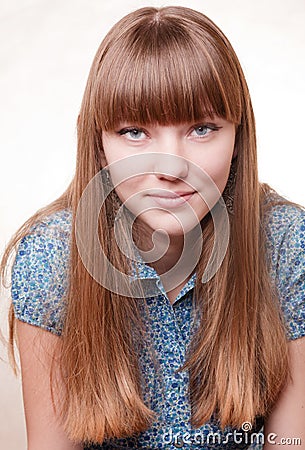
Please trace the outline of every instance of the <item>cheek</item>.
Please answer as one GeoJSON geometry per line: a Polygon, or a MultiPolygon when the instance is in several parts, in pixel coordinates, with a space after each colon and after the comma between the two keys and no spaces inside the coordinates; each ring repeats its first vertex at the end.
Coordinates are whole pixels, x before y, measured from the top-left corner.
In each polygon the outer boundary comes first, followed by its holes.
{"type": "Polygon", "coordinates": [[[141,186],[142,182],[141,177],[134,177],[120,183],[116,188],[116,192],[120,199],[123,203],[127,201],[128,199],[136,194],[139,194],[141,191],[141,186]]]}
{"type": "Polygon", "coordinates": [[[111,145],[105,145],[105,143],[104,142],[103,149],[104,147],[104,152],[103,157],[106,164],[107,165],[109,165],[113,163],[117,160],[120,159],[116,148],[114,147],[113,149],[111,145]]]}
{"type": "Polygon", "coordinates": [[[220,192],[222,193],[226,185],[229,176],[231,163],[231,159],[225,163],[221,163],[217,166],[215,166],[209,171],[208,172],[211,177],[217,186],[220,192]]]}
{"type": "Polygon", "coordinates": [[[126,157],[127,155],[125,147],[123,146],[117,137],[112,134],[114,133],[106,133],[104,132],[102,136],[103,148],[104,158],[106,162],[106,165],[109,165],[126,157]]]}
{"type": "Polygon", "coordinates": [[[223,143],[220,142],[215,148],[211,148],[211,151],[202,164],[202,167],[208,174],[213,180],[217,186],[220,192],[223,192],[225,186],[230,172],[231,162],[233,157],[234,147],[234,135],[233,135],[225,139],[223,143]]]}
{"type": "Polygon", "coordinates": [[[213,154],[213,157],[209,158],[205,158],[204,162],[200,164],[201,169],[206,172],[216,185],[219,191],[222,193],[227,182],[229,176],[231,164],[231,156],[229,155],[225,157],[223,155],[216,158],[213,154]]]}

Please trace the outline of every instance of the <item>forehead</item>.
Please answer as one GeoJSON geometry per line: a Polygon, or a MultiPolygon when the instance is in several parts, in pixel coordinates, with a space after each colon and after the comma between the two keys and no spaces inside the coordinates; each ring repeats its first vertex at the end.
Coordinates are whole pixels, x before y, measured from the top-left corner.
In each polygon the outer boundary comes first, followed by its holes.
{"type": "Polygon", "coordinates": [[[139,28],[128,36],[118,38],[108,48],[99,66],[92,93],[95,100],[96,121],[102,129],[114,129],[120,122],[131,121],[141,124],[155,124],[166,125],[200,120],[204,117],[215,114],[230,121],[239,123],[241,112],[240,90],[236,89],[236,75],[225,55],[196,33],[189,33],[176,27],[172,29],[165,28],[162,32],[155,30],[143,30],[139,28]]]}

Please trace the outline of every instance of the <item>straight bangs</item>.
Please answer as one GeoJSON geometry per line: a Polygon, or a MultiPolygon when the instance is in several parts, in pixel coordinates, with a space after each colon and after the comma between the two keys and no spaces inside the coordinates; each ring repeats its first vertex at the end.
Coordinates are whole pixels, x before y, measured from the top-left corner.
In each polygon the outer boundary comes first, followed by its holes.
{"type": "MultiPolygon", "coordinates": [[[[213,41],[208,33],[203,27],[193,23],[191,29],[182,21],[173,23],[163,17],[161,22],[149,20],[146,17],[141,26],[133,27],[117,39],[114,45],[105,48],[99,59],[98,70],[92,98],[94,101],[93,110],[98,128],[107,131],[113,130],[121,123],[169,125],[188,122],[197,122],[216,115],[236,124],[240,124],[242,112],[242,90],[239,82],[238,69],[230,58],[219,50],[219,44],[213,41]]],[[[215,41],[220,38],[214,35],[215,41]]]]}

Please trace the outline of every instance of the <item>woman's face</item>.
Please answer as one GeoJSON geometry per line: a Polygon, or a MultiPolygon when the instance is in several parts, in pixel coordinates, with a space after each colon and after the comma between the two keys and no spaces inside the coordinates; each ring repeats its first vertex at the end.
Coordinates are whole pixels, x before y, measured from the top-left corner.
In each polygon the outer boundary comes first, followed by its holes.
{"type": "Polygon", "coordinates": [[[193,228],[208,212],[211,207],[215,205],[225,187],[230,171],[230,166],[234,151],[235,133],[235,125],[219,117],[209,117],[198,123],[186,123],[168,126],[154,125],[140,126],[135,123],[122,123],[113,131],[103,132],[103,143],[106,160],[118,195],[127,208],[140,220],[154,230],[165,230],[169,235],[176,236],[181,235],[193,228]]]}

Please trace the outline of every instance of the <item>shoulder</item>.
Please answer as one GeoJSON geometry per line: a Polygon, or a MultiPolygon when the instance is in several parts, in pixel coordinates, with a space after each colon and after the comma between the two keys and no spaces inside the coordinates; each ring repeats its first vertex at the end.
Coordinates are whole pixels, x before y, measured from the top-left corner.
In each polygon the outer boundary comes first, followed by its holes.
{"type": "Polygon", "coordinates": [[[16,255],[15,264],[19,263],[19,268],[22,268],[23,264],[29,265],[32,263],[45,262],[56,259],[67,260],[70,244],[72,221],[72,213],[69,209],[64,209],[46,216],[32,226],[29,233],[26,234],[20,241],[16,255]]]}
{"type": "Polygon", "coordinates": [[[65,209],[46,216],[32,227],[29,233],[20,241],[12,270],[12,283],[11,292],[15,315],[20,320],[35,325],[57,334],[61,334],[64,316],[64,297],[67,292],[69,264],[72,215],[70,210],[65,209]]]}
{"type": "Polygon", "coordinates": [[[263,219],[264,228],[266,240],[265,241],[272,270],[280,271],[287,270],[290,275],[297,270],[298,266],[302,265],[304,259],[305,239],[305,212],[302,207],[285,201],[282,197],[278,196],[276,198],[277,202],[273,202],[266,210],[263,219]]]}
{"type": "Polygon", "coordinates": [[[275,243],[282,239],[289,231],[296,232],[300,235],[304,235],[305,229],[304,227],[305,223],[305,211],[303,207],[290,202],[275,192],[274,192],[264,201],[264,208],[263,221],[268,238],[275,243]]]}
{"type": "Polygon", "coordinates": [[[69,209],[62,209],[44,217],[32,227],[30,234],[43,234],[51,236],[52,235],[65,240],[67,237],[70,238],[72,222],[72,211],[69,209]]]}
{"type": "Polygon", "coordinates": [[[276,289],[281,305],[287,327],[288,337],[294,339],[305,335],[305,212],[303,208],[297,205],[288,202],[278,195],[273,195],[271,203],[267,208],[263,218],[266,240],[266,245],[268,262],[271,277],[276,289]]]}

